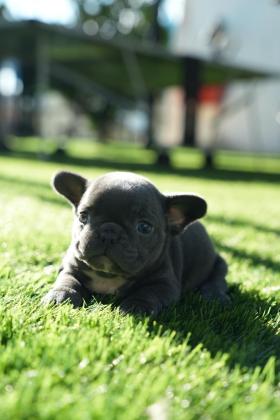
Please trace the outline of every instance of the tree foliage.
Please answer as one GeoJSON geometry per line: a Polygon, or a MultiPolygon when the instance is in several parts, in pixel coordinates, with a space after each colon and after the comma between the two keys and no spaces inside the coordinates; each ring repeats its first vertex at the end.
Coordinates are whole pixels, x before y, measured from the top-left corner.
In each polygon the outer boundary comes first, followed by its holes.
{"type": "Polygon", "coordinates": [[[156,41],[164,41],[166,38],[166,31],[161,25],[158,18],[158,12],[161,4],[161,0],[75,0],[78,10],[78,25],[81,26],[84,32],[90,35],[94,35],[98,34],[108,39],[118,36],[131,36],[137,39],[148,39],[156,41]]]}

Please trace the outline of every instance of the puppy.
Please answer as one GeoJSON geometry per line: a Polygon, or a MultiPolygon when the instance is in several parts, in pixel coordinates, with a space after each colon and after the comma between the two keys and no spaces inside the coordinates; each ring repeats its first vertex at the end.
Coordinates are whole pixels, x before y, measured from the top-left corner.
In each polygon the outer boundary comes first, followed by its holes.
{"type": "Polygon", "coordinates": [[[71,203],[74,209],[74,224],[71,244],[63,261],[62,267],[53,288],[43,299],[44,304],[54,303],[59,304],[67,300],[77,307],[82,306],[84,300],[95,294],[114,294],[122,311],[129,313],[156,314],[164,308],[177,301],[190,290],[199,290],[205,298],[228,302],[226,278],[227,264],[216,252],[208,235],[201,223],[196,220],[205,215],[207,207],[205,200],[194,194],[178,194],[164,195],[150,182],[146,178],[127,172],[112,172],[93,181],[89,181],[81,176],[70,172],[59,172],[54,178],[53,183],[54,189],[71,203]]]}

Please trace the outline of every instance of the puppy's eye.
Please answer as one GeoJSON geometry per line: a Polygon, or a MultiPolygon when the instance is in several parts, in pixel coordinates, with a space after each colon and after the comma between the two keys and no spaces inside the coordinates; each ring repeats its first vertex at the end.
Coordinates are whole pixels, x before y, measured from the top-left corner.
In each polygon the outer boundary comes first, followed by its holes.
{"type": "Polygon", "coordinates": [[[153,231],[153,227],[149,222],[143,221],[139,221],[136,226],[137,232],[143,234],[143,235],[147,235],[151,233],[153,231]]]}
{"type": "Polygon", "coordinates": [[[79,213],[78,220],[79,218],[80,223],[85,224],[88,222],[88,217],[89,217],[87,212],[83,211],[84,212],[79,213]]]}

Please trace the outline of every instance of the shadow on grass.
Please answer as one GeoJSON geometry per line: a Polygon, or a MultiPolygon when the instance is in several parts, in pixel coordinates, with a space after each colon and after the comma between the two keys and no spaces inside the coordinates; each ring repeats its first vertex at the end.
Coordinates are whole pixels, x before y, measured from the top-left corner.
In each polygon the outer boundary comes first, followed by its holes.
{"type": "Polygon", "coordinates": [[[33,196],[45,202],[61,206],[67,206],[66,202],[59,198],[52,189],[50,184],[39,181],[34,181],[27,179],[20,178],[6,175],[0,175],[0,183],[10,188],[15,187],[20,191],[24,191],[26,193],[30,196],[33,196]]]}
{"type": "Polygon", "coordinates": [[[280,229],[277,229],[262,225],[251,220],[246,220],[238,218],[234,219],[232,219],[228,217],[224,217],[220,215],[216,215],[210,214],[212,215],[207,215],[207,220],[214,223],[223,224],[230,226],[243,228],[243,227],[247,228],[248,226],[255,229],[255,230],[266,233],[271,233],[276,235],[280,235],[280,229]]]}
{"type": "Polygon", "coordinates": [[[224,244],[220,241],[215,240],[214,241],[217,246],[218,249],[229,253],[233,256],[237,258],[242,260],[246,260],[253,266],[261,266],[266,268],[269,269],[280,272],[280,263],[269,258],[263,257],[258,254],[254,252],[249,252],[245,250],[241,250],[237,248],[231,247],[224,244]]]}
{"type": "MultiPolygon", "coordinates": [[[[254,172],[244,170],[220,169],[188,168],[169,167],[158,165],[155,163],[116,161],[112,159],[102,158],[98,157],[88,158],[70,156],[54,157],[47,161],[73,166],[97,168],[107,170],[126,170],[140,172],[149,172],[159,174],[171,174],[212,180],[231,181],[254,181],[274,183],[280,183],[280,173],[262,172],[258,171],[254,172]]],[[[35,153],[29,152],[16,152],[9,155],[15,158],[38,161],[38,157],[35,153]]]]}
{"type": "Polygon", "coordinates": [[[10,184],[10,186],[20,186],[40,189],[52,191],[51,190],[50,184],[44,182],[38,181],[33,181],[29,179],[19,178],[16,176],[5,175],[1,174],[0,177],[0,181],[7,184],[10,184]]]}
{"type": "MultiPolygon", "coordinates": [[[[224,307],[214,302],[205,302],[198,293],[190,294],[175,306],[162,312],[156,319],[152,318],[148,320],[147,328],[151,337],[168,335],[172,332],[176,333],[174,340],[179,345],[187,340],[192,349],[200,344],[214,357],[218,355],[227,355],[227,365],[231,368],[238,366],[248,369],[263,368],[273,355],[276,360],[276,373],[280,374],[280,338],[276,318],[279,313],[279,305],[271,299],[264,299],[255,291],[242,291],[235,285],[230,288],[232,304],[224,307]]],[[[113,303],[113,297],[104,297],[99,299],[104,305],[113,303]]],[[[143,321],[141,317],[136,316],[134,320],[136,324],[143,321]]]]}
{"type": "Polygon", "coordinates": [[[227,363],[231,368],[237,365],[248,368],[263,367],[271,356],[275,356],[279,368],[280,362],[280,338],[277,334],[277,326],[273,327],[273,321],[279,313],[279,305],[272,301],[262,299],[257,293],[241,291],[234,285],[231,289],[232,305],[224,308],[215,303],[206,303],[196,294],[191,295],[173,309],[167,311],[161,315],[156,324],[150,322],[150,331],[152,335],[169,331],[176,331],[175,340],[180,343],[185,341],[187,336],[191,333],[189,343],[193,348],[200,343],[208,350],[213,357],[221,352],[228,355],[227,363]]]}

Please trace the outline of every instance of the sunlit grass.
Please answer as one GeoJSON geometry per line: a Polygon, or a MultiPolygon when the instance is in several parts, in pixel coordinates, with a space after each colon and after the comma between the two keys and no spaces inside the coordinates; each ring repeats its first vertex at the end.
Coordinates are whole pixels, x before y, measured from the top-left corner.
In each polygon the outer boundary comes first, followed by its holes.
{"type": "MultiPolygon", "coordinates": [[[[165,172],[155,167],[153,152],[140,150],[136,147],[77,143],[68,147],[73,160],[60,162],[45,162],[18,156],[0,157],[0,191],[1,213],[0,236],[0,419],[36,418],[53,419],[134,419],[145,418],[155,411],[166,412],[171,419],[216,419],[233,418],[276,419],[280,411],[279,363],[280,347],[279,329],[280,265],[279,216],[280,212],[279,175],[276,170],[279,160],[268,158],[263,169],[259,157],[249,156],[240,159],[238,155],[225,153],[218,156],[220,171],[199,171],[201,156],[197,151],[175,151],[172,157],[175,164],[175,172],[165,172]],[[195,191],[206,197],[210,208],[205,223],[218,248],[230,265],[229,278],[233,303],[231,307],[223,309],[218,306],[204,303],[196,295],[188,296],[179,304],[165,312],[156,321],[123,316],[108,306],[96,303],[80,310],[74,310],[68,306],[52,309],[42,308],[38,302],[54,280],[63,254],[69,242],[72,216],[71,208],[50,189],[49,182],[54,172],[62,168],[80,172],[92,178],[107,171],[127,168],[150,177],[162,191],[195,191]],[[257,173],[251,173],[254,167],[257,173]]],[[[24,149],[37,152],[38,144],[31,141],[24,149]]]]}

